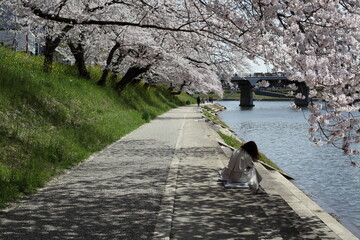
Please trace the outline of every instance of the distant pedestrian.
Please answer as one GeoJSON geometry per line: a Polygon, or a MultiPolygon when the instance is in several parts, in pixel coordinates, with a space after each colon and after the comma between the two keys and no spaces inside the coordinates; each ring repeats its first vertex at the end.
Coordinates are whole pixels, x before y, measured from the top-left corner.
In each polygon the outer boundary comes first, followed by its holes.
{"type": "Polygon", "coordinates": [[[257,162],[260,156],[256,143],[252,141],[249,141],[235,151],[233,153],[231,157],[227,166],[222,170],[221,175],[221,180],[226,181],[230,183],[248,183],[249,187],[253,194],[264,194],[266,193],[263,188],[259,184],[262,178],[255,168],[253,162],[257,162]]]}
{"type": "Polygon", "coordinates": [[[200,101],[201,103],[200,97],[198,95],[197,100],[198,108],[200,105],[200,101]]]}

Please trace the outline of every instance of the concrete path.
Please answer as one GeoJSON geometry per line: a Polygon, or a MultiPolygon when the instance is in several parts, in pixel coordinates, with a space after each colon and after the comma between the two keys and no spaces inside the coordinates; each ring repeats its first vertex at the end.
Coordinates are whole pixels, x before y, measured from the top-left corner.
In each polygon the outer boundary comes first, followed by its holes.
{"type": "Polygon", "coordinates": [[[247,189],[225,189],[217,180],[217,171],[227,164],[230,152],[218,144],[218,136],[210,123],[203,121],[198,107],[190,106],[174,109],[164,114],[118,141],[52,182],[48,186],[15,207],[0,213],[0,239],[357,239],[305,195],[279,174],[265,169],[259,164],[255,165],[263,177],[263,186],[269,194],[265,196],[259,195],[251,195],[247,189]]]}

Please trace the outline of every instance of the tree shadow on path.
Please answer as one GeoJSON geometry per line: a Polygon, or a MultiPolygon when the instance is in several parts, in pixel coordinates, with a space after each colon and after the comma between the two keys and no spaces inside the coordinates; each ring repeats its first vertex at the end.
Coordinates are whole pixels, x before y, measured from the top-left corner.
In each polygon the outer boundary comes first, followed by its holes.
{"type": "Polygon", "coordinates": [[[0,239],[117,239],[151,239],[153,234],[170,163],[174,155],[174,149],[164,145],[156,142],[156,140],[148,141],[131,140],[118,142],[112,147],[99,154],[95,158],[80,165],[67,174],[61,176],[52,184],[23,202],[19,207],[0,214],[0,239]]]}
{"type": "Polygon", "coordinates": [[[252,195],[249,189],[227,189],[223,187],[222,183],[217,182],[218,175],[216,166],[211,164],[211,160],[216,154],[217,149],[207,148],[202,149],[196,148],[185,148],[181,154],[178,180],[176,194],[174,217],[171,239],[262,239],[339,239],[320,219],[315,217],[309,218],[302,218],[294,212],[281,196],[277,195],[252,195]]]}

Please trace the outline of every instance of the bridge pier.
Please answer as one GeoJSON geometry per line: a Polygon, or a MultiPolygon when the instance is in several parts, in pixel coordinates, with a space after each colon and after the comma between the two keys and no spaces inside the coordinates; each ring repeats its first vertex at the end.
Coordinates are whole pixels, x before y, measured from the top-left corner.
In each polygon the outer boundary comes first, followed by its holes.
{"type": "Polygon", "coordinates": [[[248,84],[239,84],[240,90],[241,90],[240,101],[240,106],[243,107],[254,107],[253,100],[253,87],[250,83],[248,84]]]}
{"type": "Polygon", "coordinates": [[[232,78],[230,82],[237,83],[239,87],[241,92],[240,101],[240,107],[254,107],[253,100],[253,89],[257,82],[262,80],[271,81],[275,81],[279,82],[280,81],[284,82],[288,84],[291,83],[295,83],[298,88],[294,93],[301,93],[306,98],[302,99],[295,98],[295,104],[300,107],[308,106],[310,102],[309,93],[309,89],[304,82],[296,82],[290,80],[284,75],[279,76],[275,76],[271,75],[269,76],[237,77],[237,76],[232,78]]]}
{"type": "Polygon", "coordinates": [[[295,99],[295,105],[299,107],[304,107],[308,106],[309,102],[310,102],[309,93],[309,87],[303,82],[296,82],[297,90],[296,89],[295,94],[300,93],[305,97],[304,99],[296,98],[295,99]]]}

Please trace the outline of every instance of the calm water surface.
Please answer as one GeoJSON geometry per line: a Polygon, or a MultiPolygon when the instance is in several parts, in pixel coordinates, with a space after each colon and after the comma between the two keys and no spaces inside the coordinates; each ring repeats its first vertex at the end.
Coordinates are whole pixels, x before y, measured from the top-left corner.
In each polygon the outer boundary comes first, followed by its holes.
{"type": "MultiPolygon", "coordinates": [[[[219,115],[222,120],[235,131],[238,137],[245,141],[255,140],[261,152],[262,152],[282,169],[296,179],[292,182],[309,196],[328,212],[336,215],[346,227],[358,237],[360,237],[360,168],[351,167],[349,158],[342,155],[341,151],[331,146],[316,147],[309,141],[308,124],[304,116],[307,112],[299,112],[290,108],[290,102],[275,102],[259,101],[255,102],[255,107],[250,110],[241,110],[238,101],[222,101],[218,103],[228,108],[219,115]]],[[[360,164],[359,156],[352,159],[360,164]]]]}

